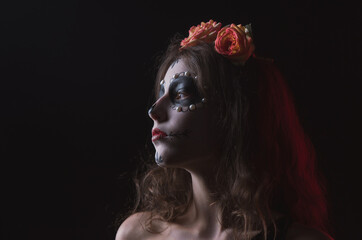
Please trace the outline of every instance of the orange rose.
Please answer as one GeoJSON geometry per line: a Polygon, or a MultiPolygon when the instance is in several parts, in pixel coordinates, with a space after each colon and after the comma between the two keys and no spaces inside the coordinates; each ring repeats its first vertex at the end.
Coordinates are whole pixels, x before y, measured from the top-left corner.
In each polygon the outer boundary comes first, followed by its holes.
{"type": "Polygon", "coordinates": [[[231,24],[230,26],[226,26],[221,29],[218,33],[215,42],[215,50],[219,53],[231,60],[234,64],[243,65],[253,53],[255,49],[252,39],[249,33],[248,29],[239,24],[240,25],[231,24]]]}
{"type": "Polygon", "coordinates": [[[218,23],[212,20],[210,20],[210,21],[206,23],[202,22],[200,25],[191,27],[189,31],[189,36],[183,40],[182,39],[181,46],[180,50],[181,49],[185,47],[193,46],[197,45],[197,41],[201,41],[209,43],[212,42],[216,39],[217,34],[221,27],[221,23],[218,23]]]}

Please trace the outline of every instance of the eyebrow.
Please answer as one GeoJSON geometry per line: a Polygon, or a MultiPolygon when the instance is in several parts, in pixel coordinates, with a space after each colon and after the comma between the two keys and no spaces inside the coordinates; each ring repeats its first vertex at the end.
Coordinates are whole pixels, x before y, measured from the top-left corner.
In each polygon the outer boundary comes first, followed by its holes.
{"type": "Polygon", "coordinates": [[[179,62],[180,58],[178,58],[171,64],[170,68],[171,66],[171,70],[173,68],[175,64],[179,62]]]}

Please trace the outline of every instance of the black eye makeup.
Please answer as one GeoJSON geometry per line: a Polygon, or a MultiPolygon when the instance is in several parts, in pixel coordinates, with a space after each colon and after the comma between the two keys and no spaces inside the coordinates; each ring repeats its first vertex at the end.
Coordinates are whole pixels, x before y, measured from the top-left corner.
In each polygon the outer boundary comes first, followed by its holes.
{"type": "MultiPolygon", "coordinates": [[[[206,99],[202,97],[198,89],[196,82],[197,76],[192,76],[191,72],[179,72],[181,73],[176,73],[170,81],[168,92],[169,97],[172,104],[171,108],[179,112],[193,111],[198,108],[200,108],[206,103],[206,99]]],[[[158,98],[161,98],[165,93],[165,86],[164,88],[165,81],[161,79],[160,83],[160,87],[158,95],[158,98]]]]}
{"type": "Polygon", "coordinates": [[[158,98],[161,98],[165,93],[165,91],[164,84],[161,84],[160,87],[158,95],[158,98]]]}
{"type": "Polygon", "coordinates": [[[190,104],[194,104],[201,101],[201,97],[196,85],[192,77],[184,76],[179,76],[179,77],[175,79],[170,83],[169,90],[169,95],[171,100],[174,105],[179,106],[189,106],[190,104]]]}

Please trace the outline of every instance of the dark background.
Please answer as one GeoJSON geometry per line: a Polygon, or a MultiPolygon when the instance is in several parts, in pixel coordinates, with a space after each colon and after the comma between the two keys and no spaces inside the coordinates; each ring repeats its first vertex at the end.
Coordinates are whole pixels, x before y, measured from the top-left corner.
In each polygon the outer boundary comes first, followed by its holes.
{"type": "Polygon", "coordinates": [[[147,116],[152,90],[155,57],[165,49],[170,38],[178,31],[186,37],[189,27],[211,19],[227,24],[231,23],[252,24],[255,38],[257,55],[273,58],[284,74],[294,95],[302,124],[314,143],[319,159],[319,165],[328,181],[332,225],[336,239],[361,239],[361,182],[360,178],[361,146],[361,46],[360,7],[347,2],[339,3],[328,1],[225,1],[197,3],[193,1],[171,1],[165,4],[148,1],[90,1],[71,0],[55,1],[1,1],[0,65],[1,167],[1,219],[1,239],[114,239],[116,228],[112,225],[118,214],[126,212],[132,193],[130,174],[137,166],[136,156],[150,140],[151,121],[147,116]]]}

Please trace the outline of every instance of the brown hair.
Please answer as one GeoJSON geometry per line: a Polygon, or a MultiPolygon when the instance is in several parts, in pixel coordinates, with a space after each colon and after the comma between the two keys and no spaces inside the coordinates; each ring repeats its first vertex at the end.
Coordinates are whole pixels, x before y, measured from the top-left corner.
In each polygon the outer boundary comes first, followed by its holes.
{"type": "MultiPolygon", "coordinates": [[[[324,187],[316,171],[315,156],[313,147],[300,125],[290,93],[282,76],[273,63],[255,58],[250,58],[244,67],[235,66],[215,51],[213,44],[202,43],[179,51],[180,39],[172,41],[162,59],[156,79],[155,92],[158,92],[160,82],[170,65],[178,58],[184,59],[189,68],[198,76],[200,90],[207,99],[213,99],[212,103],[218,118],[218,127],[222,141],[222,159],[219,163],[215,181],[218,185],[213,196],[221,208],[221,224],[224,229],[233,228],[235,236],[240,236],[251,230],[263,229],[265,240],[269,226],[277,227],[271,211],[282,213],[294,221],[325,231],[326,229],[327,211],[324,187]]],[[[151,223],[155,219],[170,222],[185,213],[192,200],[191,176],[184,169],[163,168],[153,164],[136,183],[138,196],[134,212],[146,211],[151,213],[147,230],[152,231],[151,223]]]]}

